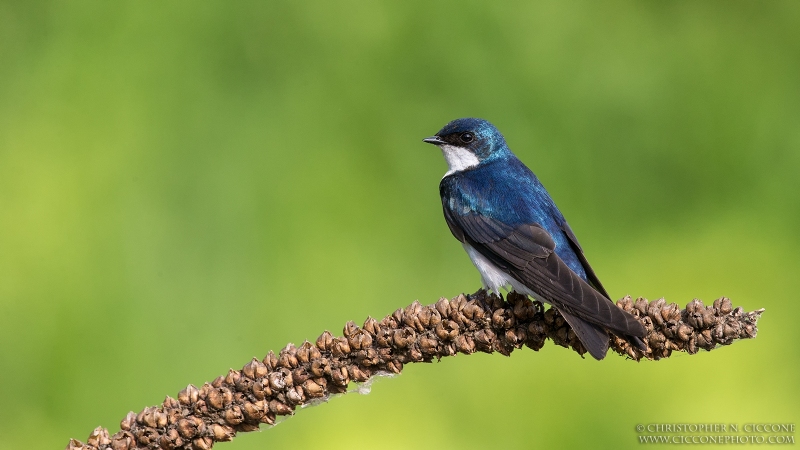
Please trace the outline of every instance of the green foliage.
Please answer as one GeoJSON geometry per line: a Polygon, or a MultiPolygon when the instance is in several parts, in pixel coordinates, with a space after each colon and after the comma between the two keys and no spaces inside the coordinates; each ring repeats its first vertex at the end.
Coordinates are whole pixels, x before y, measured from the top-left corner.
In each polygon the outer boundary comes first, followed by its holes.
{"type": "Polygon", "coordinates": [[[603,283],[616,298],[628,293],[684,303],[697,296],[707,303],[724,294],[749,310],[765,306],[759,337],[718,351],[637,364],[612,356],[600,363],[548,344],[539,354],[524,350],[509,357],[478,355],[407,368],[400,378],[378,382],[369,397],[351,395],[302,412],[278,428],[242,437],[219,448],[432,448],[633,447],[637,422],[800,422],[798,291],[800,211],[800,9],[795,2],[318,2],[4,2],[0,2],[0,434],[3,448],[57,448],[103,424],[113,430],[126,412],[157,403],[189,383],[200,384],[290,341],[298,343],[368,315],[381,316],[418,298],[424,303],[478,288],[480,278],[442,220],[437,188],[446,165],[436,150],[420,142],[451,119],[470,115],[492,120],[506,136],[512,149],[539,175],[570,221],[603,283]]]}

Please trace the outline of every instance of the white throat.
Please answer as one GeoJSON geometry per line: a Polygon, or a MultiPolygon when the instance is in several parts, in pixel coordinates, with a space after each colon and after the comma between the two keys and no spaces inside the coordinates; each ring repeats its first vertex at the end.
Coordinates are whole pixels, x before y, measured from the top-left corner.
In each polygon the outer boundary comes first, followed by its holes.
{"type": "Polygon", "coordinates": [[[440,148],[449,167],[449,169],[445,176],[477,166],[480,162],[477,156],[473,153],[463,148],[450,145],[441,145],[440,148]]]}

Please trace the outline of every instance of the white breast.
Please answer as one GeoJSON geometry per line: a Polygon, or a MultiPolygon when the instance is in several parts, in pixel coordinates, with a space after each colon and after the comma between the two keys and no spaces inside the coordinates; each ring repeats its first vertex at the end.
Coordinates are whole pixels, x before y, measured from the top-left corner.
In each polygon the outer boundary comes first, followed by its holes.
{"type": "Polygon", "coordinates": [[[494,292],[500,296],[500,288],[508,290],[510,288],[519,293],[522,293],[536,298],[538,296],[524,285],[497,267],[490,261],[482,255],[473,247],[466,243],[462,243],[462,245],[472,261],[476,268],[480,272],[482,279],[482,283],[485,288],[494,292]]]}

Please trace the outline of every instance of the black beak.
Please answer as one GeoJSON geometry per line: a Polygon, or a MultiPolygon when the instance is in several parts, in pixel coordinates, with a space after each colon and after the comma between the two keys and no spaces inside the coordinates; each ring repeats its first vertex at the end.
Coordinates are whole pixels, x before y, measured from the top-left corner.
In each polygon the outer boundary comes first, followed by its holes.
{"type": "Polygon", "coordinates": [[[434,136],[423,139],[423,142],[435,145],[442,145],[447,143],[441,139],[441,138],[437,136],[434,136]]]}

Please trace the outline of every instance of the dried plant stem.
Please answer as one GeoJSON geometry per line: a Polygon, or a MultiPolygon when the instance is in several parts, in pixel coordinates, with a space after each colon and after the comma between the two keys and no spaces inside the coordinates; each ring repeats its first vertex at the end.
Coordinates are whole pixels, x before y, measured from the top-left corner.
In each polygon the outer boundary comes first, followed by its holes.
{"type": "MultiPolygon", "coordinates": [[[[515,349],[525,346],[538,351],[548,338],[583,355],[585,350],[558,311],[514,293],[508,294],[507,301],[481,290],[469,296],[461,295],[449,301],[443,298],[433,305],[423,306],[417,301],[378,321],[369,317],[360,328],[351,321],[345,325],[342,337],[335,337],[327,330],[313,343],[306,341],[299,348],[290,343],[276,355],[272,351],[262,360],[254,359],[239,370],[233,370],[200,388],[190,385],[179,393],[177,400],[168,396],[161,405],[146,408],[138,414],[131,412],[121,421],[121,430],[112,436],[103,428],[97,427],[85,443],[72,439],[66,449],[108,449],[121,450],[144,449],[210,449],[215,442],[229,441],[239,432],[257,430],[260,424],[274,424],[277,416],[293,415],[295,409],[325,399],[332,394],[344,393],[351,381],[364,382],[376,375],[401,372],[405,363],[426,362],[460,353],[497,352],[507,356],[515,349]]],[[[646,352],[642,352],[621,337],[611,336],[611,347],[615,352],[635,360],[667,358],[674,350],[694,354],[700,349],[710,350],[738,339],[755,338],[757,331],[756,323],[764,309],[746,313],[740,308],[733,309],[728,298],[721,298],[708,307],[695,299],[683,310],[676,304],[625,297],[616,304],[640,319],[648,331],[646,352]]]]}

